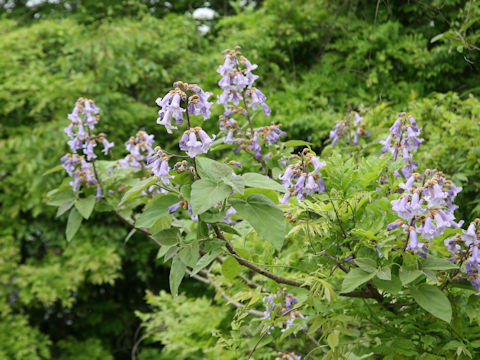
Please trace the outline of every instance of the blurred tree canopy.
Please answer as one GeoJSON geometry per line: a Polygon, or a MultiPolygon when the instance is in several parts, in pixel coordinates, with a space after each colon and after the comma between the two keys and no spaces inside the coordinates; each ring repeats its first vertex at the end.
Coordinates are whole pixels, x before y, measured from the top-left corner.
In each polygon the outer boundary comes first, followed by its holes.
{"type": "MultiPolygon", "coordinates": [[[[66,243],[64,233],[67,215],[58,215],[45,203],[46,193],[63,179],[59,173],[43,175],[56,166],[66,149],[63,131],[67,115],[80,95],[94,99],[101,110],[103,129],[115,143],[115,155],[125,154],[123,143],[139,129],[149,130],[164,147],[174,146],[156,126],[156,100],[177,80],[201,83],[204,89],[218,93],[216,68],[222,61],[221,51],[239,44],[255,63],[276,122],[282,123],[290,138],[312,141],[320,152],[326,144],[329,129],[346,111],[359,109],[369,114],[378,132],[386,131],[393,113],[408,109],[431,134],[421,156],[453,176],[465,188],[460,200],[466,204],[465,219],[480,215],[480,201],[477,196],[480,185],[480,143],[477,136],[480,108],[479,35],[480,3],[473,1],[404,1],[328,0],[204,1],[200,0],[162,1],[149,0],[107,1],[46,1],[0,0],[0,212],[0,359],[125,359],[137,342],[141,319],[135,315],[159,307],[166,323],[172,322],[163,305],[172,301],[164,292],[159,299],[148,295],[149,304],[144,300],[146,288],[155,293],[168,287],[168,271],[157,261],[155,248],[139,233],[126,241],[127,231],[117,220],[94,215],[73,242],[66,243]],[[192,16],[199,7],[213,10],[215,15],[211,20],[192,16]]],[[[185,306],[194,308],[192,329],[203,321],[202,314],[212,313],[212,323],[221,327],[234,316],[225,307],[217,312],[203,295],[210,290],[192,280],[186,284],[194,298],[180,297],[175,313],[181,317],[185,306]]],[[[209,325],[191,334],[191,351],[178,348],[174,334],[186,331],[179,326],[164,343],[163,359],[178,353],[179,358],[225,357],[221,352],[198,355],[202,348],[210,346],[209,325]]],[[[159,358],[160,347],[145,347],[141,359],[159,358]]],[[[216,129],[215,120],[204,126],[216,129]]]]}

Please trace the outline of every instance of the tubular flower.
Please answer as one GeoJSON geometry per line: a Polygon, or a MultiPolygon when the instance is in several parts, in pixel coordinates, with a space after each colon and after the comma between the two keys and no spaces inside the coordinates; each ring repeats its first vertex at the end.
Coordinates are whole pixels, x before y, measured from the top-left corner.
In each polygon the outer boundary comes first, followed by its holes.
{"type": "Polygon", "coordinates": [[[96,197],[99,198],[104,196],[98,183],[91,163],[88,162],[98,158],[94,150],[99,142],[103,147],[102,152],[106,155],[115,144],[108,141],[104,133],[96,135],[91,132],[99,120],[99,110],[91,99],[79,98],[76,103],[72,113],[68,114],[68,118],[70,122],[69,126],[63,130],[70,139],[67,143],[74,154],[66,154],[61,159],[62,164],[68,175],[74,178],[70,183],[74,191],[77,192],[81,184],[85,183],[87,187],[97,185],[96,197]],[[83,155],[76,155],[79,150],[83,151],[83,155]]]}
{"type": "Polygon", "coordinates": [[[283,204],[288,204],[290,197],[295,196],[301,201],[307,196],[311,196],[315,193],[320,193],[325,192],[326,188],[325,184],[321,176],[320,171],[326,164],[318,159],[306,148],[303,152],[302,160],[296,155],[292,156],[301,160],[296,163],[288,165],[284,174],[279,177],[287,191],[283,197],[279,199],[279,202],[283,204]],[[313,171],[310,170],[313,165],[313,171]]]}
{"type": "MultiPolygon", "coordinates": [[[[403,175],[407,180],[418,166],[418,163],[412,159],[411,152],[416,152],[419,146],[424,140],[419,137],[421,130],[412,116],[408,116],[403,112],[399,114],[397,119],[390,129],[390,133],[386,140],[380,141],[380,144],[385,145],[382,149],[382,153],[391,152],[395,162],[398,157],[401,157],[406,165],[401,170],[403,175]]],[[[394,176],[401,176],[398,172],[394,176]]]]}
{"type": "Polygon", "coordinates": [[[346,120],[336,122],[334,127],[329,134],[329,138],[332,139],[331,145],[333,146],[341,139],[339,138],[345,137],[345,134],[348,134],[349,142],[351,141],[352,131],[354,131],[354,135],[353,140],[350,145],[359,145],[359,138],[362,136],[367,137],[371,136],[370,132],[365,130],[365,125],[363,122],[364,118],[360,116],[357,112],[352,112],[350,117],[346,120]],[[352,122],[352,117],[353,119],[353,125],[352,122]]]}
{"type": "Polygon", "coordinates": [[[119,161],[117,166],[120,168],[136,168],[140,169],[146,166],[147,159],[155,153],[153,149],[154,141],[154,135],[150,135],[143,131],[139,131],[134,138],[133,136],[125,143],[125,147],[129,153],[125,158],[119,161]]]}
{"type": "MultiPolygon", "coordinates": [[[[405,191],[399,199],[391,200],[392,208],[400,219],[399,219],[387,225],[387,230],[390,231],[402,226],[403,230],[408,236],[409,242],[406,247],[416,253],[420,253],[425,254],[427,250],[427,245],[418,240],[419,234],[423,240],[433,239],[444,234],[445,229],[450,228],[459,228],[463,222],[456,223],[454,212],[457,207],[453,203],[457,194],[461,191],[461,188],[455,186],[452,181],[445,179],[445,175],[441,172],[434,170],[426,170],[423,176],[417,173],[413,173],[406,181],[398,186],[405,191]]],[[[447,246],[451,249],[455,246],[449,242],[447,246]]]]}
{"type": "Polygon", "coordinates": [[[189,157],[193,158],[197,155],[204,153],[207,153],[212,143],[215,138],[214,134],[211,139],[204,130],[199,127],[194,127],[196,128],[189,129],[185,131],[180,141],[179,145],[181,151],[186,151],[189,157]],[[201,139],[198,142],[197,136],[201,139]]]}
{"type": "Polygon", "coordinates": [[[238,105],[242,99],[246,105],[254,110],[260,105],[267,117],[272,112],[266,103],[266,96],[259,90],[253,86],[254,82],[259,78],[251,72],[257,68],[257,64],[251,64],[249,60],[240,54],[240,47],[236,47],[233,51],[228,49],[223,52],[225,56],[223,65],[218,66],[217,72],[222,76],[218,84],[223,91],[218,97],[218,103],[223,105],[227,108],[229,104],[238,105]]]}
{"type": "Polygon", "coordinates": [[[177,129],[177,127],[172,125],[172,118],[175,119],[177,125],[182,125],[184,120],[183,117],[183,113],[186,111],[180,105],[180,101],[186,99],[186,93],[182,91],[177,87],[162,98],[157,98],[156,102],[161,108],[158,113],[159,117],[157,120],[157,124],[164,125],[168,133],[172,133],[172,129],[177,129]]]}
{"type": "Polygon", "coordinates": [[[148,158],[147,165],[146,167],[150,169],[154,175],[160,178],[165,185],[169,185],[170,183],[169,179],[174,177],[169,174],[170,168],[168,164],[169,159],[170,159],[168,155],[163,152],[160,147],[156,147],[153,155],[148,158]]]}

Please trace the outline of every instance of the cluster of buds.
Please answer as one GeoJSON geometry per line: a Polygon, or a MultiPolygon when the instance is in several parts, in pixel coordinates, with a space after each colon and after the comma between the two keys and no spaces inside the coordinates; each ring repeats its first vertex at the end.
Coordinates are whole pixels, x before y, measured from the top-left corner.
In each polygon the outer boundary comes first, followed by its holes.
{"type": "Polygon", "coordinates": [[[350,144],[351,138],[351,129],[354,133],[353,141],[350,145],[359,145],[359,136],[370,137],[371,133],[365,130],[364,118],[360,116],[357,112],[352,112],[353,118],[353,127],[352,124],[351,117],[344,121],[340,121],[336,122],[334,127],[329,134],[329,138],[332,139],[331,146],[335,145],[347,132],[349,141],[350,144]]]}
{"type": "Polygon", "coordinates": [[[258,129],[258,132],[269,145],[271,145],[276,144],[279,140],[280,136],[285,136],[287,135],[284,131],[280,130],[281,124],[276,125],[272,122],[270,126],[268,126],[262,127],[258,129]]]}
{"type": "Polygon", "coordinates": [[[182,88],[186,92],[194,93],[188,99],[188,113],[197,116],[202,115],[205,121],[210,117],[211,113],[210,109],[214,102],[209,102],[208,100],[213,94],[210,92],[205,92],[196,84],[191,84],[185,83],[181,81],[177,81],[172,85],[177,88],[182,88]]]}
{"type": "MultiPolygon", "coordinates": [[[[412,159],[411,151],[416,152],[419,146],[424,141],[419,137],[421,130],[417,125],[415,120],[412,116],[408,116],[404,111],[398,115],[398,118],[390,129],[390,133],[386,140],[380,141],[380,144],[385,145],[382,149],[382,153],[390,152],[393,156],[393,161],[396,161],[399,156],[401,157],[406,165],[402,167],[401,171],[405,179],[409,178],[412,172],[418,167],[418,163],[412,159]]],[[[395,172],[395,176],[400,176],[399,172],[395,172]]]]}
{"type": "Polygon", "coordinates": [[[214,134],[211,139],[206,132],[200,127],[195,127],[185,131],[181,139],[179,144],[181,150],[187,152],[188,157],[194,158],[197,154],[207,153],[212,143],[215,138],[214,134]],[[200,141],[197,140],[197,135],[200,139],[200,141]]]}
{"type": "Polygon", "coordinates": [[[198,85],[185,83],[177,80],[173,85],[175,89],[170,91],[162,98],[157,98],[156,102],[161,108],[158,113],[159,117],[157,120],[157,124],[164,125],[168,133],[172,133],[172,129],[177,129],[177,127],[172,124],[172,118],[175,119],[177,125],[179,126],[183,124],[184,120],[183,113],[185,113],[186,109],[182,108],[180,102],[184,101],[189,114],[196,115],[201,115],[207,120],[211,115],[210,109],[213,103],[208,101],[208,98],[213,94],[208,92],[204,92],[198,85]],[[190,97],[187,97],[187,92],[193,93],[190,97]]]}
{"type": "Polygon", "coordinates": [[[175,168],[179,174],[184,172],[188,170],[189,171],[194,172],[194,168],[189,166],[188,162],[185,160],[177,162],[174,166],[174,170],[175,168]]]}
{"type": "Polygon", "coordinates": [[[130,153],[123,159],[119,160],[117,167],[121,168],[138,168],[142,169],[145,167],[148,157],[155,153],[153,149],[154,141],[154,135],[150,135],[143,131],[138,131],[135,137],[132,136],[125,144],[126,149],[130,153]]]}
{"type": "Polygon", "coordinates": [[[99,120],[98,114],[99,110],[95,105],[93,100],[83,98],[79,98],[76,103],[72,113],[67,116],[70,121],[70,124],[64,131],[70,139],[68,143],[73,153],[64,155],[61,159],[64,168],[70,176],[74,178],[70,183],[74,191],[78,191],[79,185],[84,182],[87,186],[97,185],[97,198],[103,197],[102,191],[96,178],[92,164],[88,162],[97,158],[94,149],[98,143],[102,144],[103,148],[102,152],[106,155],[115,144],[108,141],[105,134],[101,133],[97,135],[91,133],[95,126],[99,120]],[[82,150],[83,156],[77,154],[78,150],[82,150]]]}
{"type": "Polygon", "coordinates": [[[388,231],[401,227],[407,235],[408,242],[406,249],[425,256],[427,249],[427,245],[417,239],[420,234],[423,240],[429,240],[442,235],[447,227],[459,228],[463,222],[457,223],[455,221],[454,211],[459,207],[453,204],[456,196],[463,189],[460,187],[456,187],[451,180],[446,180],[444,175],[441,171],[427,169],[423,176],[417,173],[413,173],[406,182],[398,185],[405,191],[399,199],[391,201],[392,208],[400,218],[386,226],[388,231]]]}
{"type": "Polygon", "coordinates": [[[259,77],[251,72],[257,68],[256,64],[251,64],[248,59],[241,55],[240,49],[237,45],[234,50],[227,49],[221,53],[225,56],[224,64],[218,67],[217,71],[222,77],[218,84],[223,91],[218,97],[218,103],[228,107],[230,103],[237,105],[242,100],[255,111],[259,104],[263,109],[265,115],[269,116],[271,111],[265,102],[267,97],[259,90],[252,85],[259,77]]]}
{"type": "Polygon", "coordinates": [[[169,174],[170,168],[168,162],[170,158],[165,152],[163,152],[161,148],[157,146],[155,149],[153,154],[148,158],[146,167],[150,169],[154,175],[160,178],[165,185],[169,185],[170,183],[169,179],[174,177],[169,174]]]}
{"type": "Polygon", "coordinates": [[[284,174],[279,177],[287,191],[283,197],[279,199],[279,202],[287,205],[291,196],[296,196],[300,201],[304,200],[307,195],[311,196],[315,193],[320,193],[325,192],[326,188],[325,184],[321,176],[320,171],[326,164],[325,162],[321,161],[310,152],[309,149],[304,149],[301,155],[302,156],[294,155],[289,159],[294,159],[299,160],[294,164],[288,165],[284,174]]]}
{"type": "Polygon", "coordinates": [[[278,356],[274,359],[277,360],[301,360],[301,356],[296,354],[292,352],[287,353],[287,352],[278,351],[278,356]]]}
{"type": "Polygon", "coordinates": [[[299,302],[292,294],[288,293],[281,293],[280,291],[275,294],[271,294],[267,296],[265,296],[262,300],[265,306],[265,309],[263,319],[271,319],[273,313],[273,316],[282,316],[283,313],[288,317],[285,323],[285,328],[280,331],[284,332],[289,329],[293,326],[295,319],[300,318],[305,318],[305,316],[299,311],[293,308],[299,302]]]}

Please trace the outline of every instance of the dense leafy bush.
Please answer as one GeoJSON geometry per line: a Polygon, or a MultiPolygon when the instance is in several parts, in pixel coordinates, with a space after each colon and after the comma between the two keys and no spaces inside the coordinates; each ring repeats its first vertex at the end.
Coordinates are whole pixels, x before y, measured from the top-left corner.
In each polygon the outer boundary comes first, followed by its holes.
{"type": "MultiPolygon", "coordinates": [[[[254,316],[264,310],[261,297],[278,291],[292,293],[304,305],[295,336],[277,329],[265,334],[254,353],[255,358],[275,358],[275,349],[305,354],[320,344],[330,357],[392,356],[391,348],[397,349],[399,358],[428,358],[477,356],[477,299],[471,290],[454,287],[447,292],[453,308],[453,322],[444,330],[446,323],[412,304],[391,312],[384,303],[410,303],[415,289],[436,284],[431,272],[426,271],[410,283],[401,282],[400,266],[425,268],[421,258],[395,252],[401,237],[386,232],[385,225],[395,219],[388,203],[396,197],[377,191],[378,172],[390,162],[380,158],[379,140],[385,139],[398,111],[414,115],[425,140],[414,156],[421,169],[438,168],[464,190],[457,196],[457,218],[469,221],[480,215],[478,117],[478,29],[479,6],[474,2],[394,3],[311,1],[266,1],[255,6],[212,5],[220,16],[206,35],[198,35],[197,22],[184,12],[199,7],[201,2],[178,2],[171,10],[159,5],[149,10],[144,2],[132,1],[127,8],[118,3],[45,4],[33,9],[15,0],[0,22],[0,154],[2,161],[0,172],[1,229],[0,234],[0,327],[10,334],[0,338],[0,357],[28,359],[75,358],[126,358],[135,349],[139,358],[245,358],[269,325],[254,316]],[[65,203],[68,193],[56,198],[50,190],[68,187],[57,161],[67,150],[65,133],[66,117],[78,96],[94,98],[101,112],[101,128],[115,144],[112,155],[116,159],[125,156],[123,143],[140,129],[155,135],[156,144],[176,154],[181,132],[169,135],[155,123],[155,98],[167,92],[176,79],[194,82],[219,95],[215,70],[221,60],[219,51],[237,44],[258,64],[258,87],[267,95],[273,122],[282,124],[288,140],[299,139],[311,142],[311,149],[328,164],[322,171],[327,193],[280,208],[290,214],[282,251],[264,242],[261,230],[251,228],[245,218],[225,235],[242,257],[255,264],[263,264],[273,273],[309,285],[303,288],[280,285],[257,274],[250,279],[261,286],[253,291],[234,275],[251,278],[252,272],[219,252],[225,263],[213,265],[207,279],[214,287],[187,276],[181,284],[179,298],[160,291],[168,288],[168,269],[157,256],[158,247],[140,231],[132,233],[101,200],[95,206],[95,212],[84,222],[73,240],[67,243],[64,232],[70,213],[54,208],[65,203]],[[385,301],[339,297],[344,277],[336,262],[352,255],[376,262],[371,281],[385,296],[385,301]],[[373,137],[360,140],[360,146],[340,145],[330,146],[329,133],[337,121],[348,120],[352,110],[359,111],[373,137]],[[226,304],[223,295],[250,308],[250,314],[226,304]],[[391,284],[384,284],[378,275],[391,266],[391,284]],[[377,258],[375,245],[380,245],[383,258],[377,258]]],[[[214,159],[242,161],[243,172],[261,172],[261,166],[249,155],[236,156],[223,146],[214,146],[211,153],[214,159]]],[[[173,224],[185,235],[184,253],[194,253],[186,244],[206,229],[174,215],[173,224]]],[[[192,120],[194,126],[201,126],[210,134],[217,133],[217,117],[224,111],[217,104],[209,121],[192,120]]],[[[275,156],[265,162],[275,182],[284,169],[275,156]]],[[[276,190],[246,188],[244,201],[255,191],[278,203],[276,190]]],[[[431,242],[430,253],[442,259],[449,255],[441,240],[431,242]]],[[[302,150],[303,142],[278,147],[279,155],[302,150]]],[[[260,112],[252,119],[255,128],[267,125],[270,119],[260,112]]],[[[132,209],[141,213],[145,199],[132,204],[132,209]]],[[[115,179],[128,187],[116,196],[120,198],[133,182],[115,179]]],[[[216,251],[214,240],[210,248],[201,242],[202,251],[216,251]]],[[[170,226],[166,219],[152,229],[170,226]]],[[[345,265],[356,270],[359,263],[345,265]]],[[[401,181],[391,181],[392,190],[401,181]]],[[[321,357],[320,347],[312,355],[321,357]]],[[[283,320],[272,319],[279,326],[283,320]]]]}

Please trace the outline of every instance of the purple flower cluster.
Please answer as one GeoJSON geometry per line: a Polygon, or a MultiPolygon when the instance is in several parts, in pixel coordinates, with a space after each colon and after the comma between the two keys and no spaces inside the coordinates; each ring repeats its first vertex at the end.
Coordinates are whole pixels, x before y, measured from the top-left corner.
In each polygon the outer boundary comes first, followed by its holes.
{"type": "Polygon", "coordinates": [[[78,191],[79,187],[83,182],[88,187],[97,185],[97,198],[103,197],[103,194],[97,180],[91,163],[87,162],[83,156],[76,154],[70,154],[68,153],[62,157],[61,160],[63,167],[67,172],[69,176],[73,177],[73,180],[68,183],[72,186],[74,193],[78,191]]]}
{"type": "MultiPolygon", "coordinates": [[[[304,318],[306,317],[297,310],[293,310],[298,301],[292,294],[288,293],[284,297],[281,306],[281,312],[274,313],[275,316],[281,316],[286,313],[287,319],[285,323],[285,328],[280,331],[284,332],[293,326],[293,324],[296,318],[304,318]]],[[[272,315],[272,312],[276,310],[279,305],[281,294],[271,294],[268,296],[266,296],[262,299],[265,306],[265,310],[264,314],[263,319],[271,319],[272,315]]]]}
{"type": "Polygon", "coordinates": [[[329,138],[332,139],[331,146],[335,145],[346,133],[349,135],[349,139],[351,139],[351,129],[354,133],[353,141],[350,145],[358,145],[360,136],[370,137],[371,133],[365,130],[365,125],[363,122],[364,118],[360,116],[357,112],[353,112],[353,127],[350,118],[348,120],[336,122],[334,127],[329,134],[329,138]]]}
{"type": "Polygon", "coordinates": [[[315,193],[320,193],[325,192],[326,188],[325,184],[321,176],[320,171],[326,164],[326,163],[317,159],[308,149],[304,149],[301,159],[298,155],[294,155],[290,158],[299,159],[298,163],[288,165],[283,175],[279,176],[279,179],[283,181],[284,187],[288,190],[283,197],[279,199],[279,202],[283,204],[288,204],[290,197],[295,195],[301,202],[307,195],[311,196],[315,193]],[[313,165],[313,171],[310,171],[310,169],[313,165]]]}
{"type": "Polygon", "coordinates": [[[271,111],[265,102],[267,97],[258,89],[252,85],[259,77],[251,72],[257,68],[256,64],[251,64],[249,60],[242,56],[238,46],[233,50],[226,49],[223,53],[225,56],[224,64],[218,67],[217,71],[222,77],[218,84],[223,91],[218,97],[218,103],[222,104],[226,107],[231,103],[237,106],[242,99],[246,104],[254,110],[261,106],[265,114],[269,116],[271,111]]]}
{"type": "Polygon", "coordinates": [[[258,129],[258,132],[263,138],[270,146],[277,143],[279,140],[281,135],[282,137],[287,135],[284,131],[280,130],[281,124],[276,125],[272,122],[270,126],[268,126],[262,127],[258,129]]]}
{"type": "Polygon", "coordinates": [[[85,183],[88,186],[97,185],[97,197],[103,197],[102,191],[96,177],[91,163],[88,162],[97,158],[94,149],[98,143],[103,145],[102,151],[106,156],[110,149],[114,146],[114,142],[109,142],[103,133],[96,135],[91,133],[95,126],[99,120],[99,110],[95,105],[93,101],[89,99],[79,98],[76,103],[72,113],[67,116],[70,121],[70,124],[64,131],[70,139],[68,143],[73,153],[64,155],[61,159],[64,168],[70,176],[74,178],[70,183],[74,191],[77,192],[81,183],[85,183]],[[78,150],[82,150],[83,156],[77,154],[78,150]]]}
{"type": "MultiPolygon", "coordinates": [[[[390,133],[386,140],[380,141],[380,144],[385,145],[382,149],[382,153],[390,152],[393,156],[393,161],[396,161],[399,156],[401,157],[406,165],[402,167],[401,171],[405,179],[409,178],[413,171],[418,167],[418,163],[412,159],[411,151],[416,152],[419,146],[424,140],[419,137],[421,130],[412,116],[407,116],[405,112],[398,114],[398,118],[390,129],[390,133]]],[[[396,172],[395,176],[400,176],[400,174],[396,172]]]]}
{"type": "Polygon", "coordinates": [[[279,350],[278,355],[275,359],[276,360],[301,360],[301,356],[296,354],[292,352],[289,353],[280,351],[279,350]]]}
{"type": "Polygon", "coordinates": [[[169,179],[174,177],[169,174],[170,169],[168,162],[170,158],[167,154],[162,151],[160,147],[157,146],[154,151],[152,155],[148,158],[146,167],[151,170],[154,175],[160,178],[160,179],[165,185],[169,185],[170,183],[169,179]]]}
{"type": "Polygon", "coordinates": [[[456,195],[463,189],[454,185],[452,181],[445,179],[445,175],[441,172],[434,170],[426,170],[424,177],[417,173],[413,173],[406,182],[399,185],[405,192],[399,199],[391,201],[392,208],[398,215],[399,219],[387,225],[387,230],[391,230],[402,227],[407,236],[408,242],[406,249],[411,250],[415,253],[426,254],[427,250],[427,245],[419,240],[419,234],[423,240],[429,240],[441,236],[447,227],[459,228],[463,222],[457,223],[455,220],[454,212],[458,207],[453,204],[456,195]]]}
{"type": "Polygon", "coordinates": [[[70,139],[68,143],[73,153],[77,153],[78,150],[82,150],[87,157],[88,162],[98,157],[93,151],[99,141],[102,145],[104,154],[108,153],[109,149],[113,147],[115,143],[107,141],[105,134],[100,134],[97,136],[89,132],[93,130],[95,125],[100,120],[98,115],[99,110],[95,105],[93,101],[89,99],[79,98],[76,103],[72,113],[68,115],[68,119],[71,121],[70,124],[64,131],[70,139]],[[87,126],[87,132],[85,129],[87,126]]]}
{"type": "Polygon", "coordinates": [[[269,147],[279,142],[280,136],[287,136],[284,131],[280,130],[281,124],[276,125],[273,123],[269,126],[262,127],[253,133],[253,137],[249,130],[245,133],[238,125],[236,120],[226,117],[225,115],[220,115],[220,129],[226,132],[228,134],[224,139],[224,143],[229,144],[239,144],[234,153],[238,153],[241,149],[252,152],[257,160],[261,160],[263,157],[261,151],[262,151],[262,147],[259,142],[259,138],[262,138],[264,142],[268,143],[269,147]]]}
{"type": "Polygon", "coordinates": [[[206,132],[200,127],[195,127],[185,131],[180,141],[179,145],[181,150],[186,152],[189,157],[193,158],[197,155],[204,153],[207,153],[212,143],[215,138],[214,134],[211,139],[206,132]]]}
{"type": "Polygon", "coordinates": [[[154,135],[150,135],[143,131],[138,131],[135,137],[132,136],[125,144],[126,149],[130,153],[123,159],[119,160],[118,165],[119,168],[144,168],[148,157],[155,153],[153,149],[154,141],[154,135]]]}
{"type": "Polygon", "coordinates": [[[156,102],[161,108],[158,113],[159,117],[157,120],[157,124],[164,125],[168,133],[172,133],[172,129],[177,129],[177,127],[172,124],[172,119],[175,119],[177,125],[183,125],[185,109],[181,107],[181,101],[186,102],[186,106],[189,114],[196,115],[201,115],[207,120],[211,115],[210,109],[213,103],[208,101],[208,98],[213,94],[209,92],[204,92],[197,84],[190,84],[178,81],[172,85],[176,88],[170,91],[162,98],[157,98],[156,102]],[[193,93],[187,99],[187,92],[193,93]],[[183,86],[184,92],[179,88],[183,86]]]}
{"type": "Polygon", "coordinates": [[[479,272],[480,256],[479,252],[480,240],[480,219],[475,219],[475,221],[471,222],[467,230],[462,230],[463,234],[457,234],[455,237],[447,239],[444,242],[448,248],[452,255],[451,261],[454,263],[460,261],[460,265],[465,259],[465,272],[474,288],[478,290],[477,295],[480,295],[480,281],[479,272]]]}

